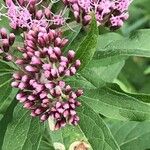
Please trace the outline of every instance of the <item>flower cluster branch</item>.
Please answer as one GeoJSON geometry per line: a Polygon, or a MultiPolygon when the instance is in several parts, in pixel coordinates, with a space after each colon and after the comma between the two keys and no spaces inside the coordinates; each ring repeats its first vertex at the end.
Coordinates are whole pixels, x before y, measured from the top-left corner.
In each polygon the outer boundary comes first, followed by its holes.
{"type": "Polygon", "coordinates": [[[78,99],[83,94],[83,90],[81,89],[74,90],[70,85],[65,82],[65,79],[76,74],[81,64],[80,60],[76,58],[76,54],[73,50],[69,50],[65,56],[61,50],[69,43],[68,39],[64,38],[62,32],[57,28],[66,24],[65,11],[69,8],[73,13],[76,20],[84,25],[90,24],[92,17],[91,13],[95,14],[98,26],[103,25],[112,28],[117,28],[123,25],[123,23],[128,17],[128,8],[131,2],[130,0],[63,0],[64,4],[64,9],[54,14],[50,6],[42,6],[42,0],[5,0],[6,6],[3,6],[8,11],[4,14],[0,12],[1,16],[7,17],[10,22],[10,27],[15,30],[21,28],[24,33],[24,47],[18,47],[18,51],[22,53],[21,57],[14,57],[10,50],[15,40],[15,35],[12,33],[7,33],[6,29],[2,28],[0,31],[0,55],[2,59],[13,62],[18,65],[19,70],[13,74],[13,82],[11,83],[12,87],[20,89],[16,97],[18,101],[22,103],[23,107],[31,111],[31,116],[40,118],[41,122],[45,121],[50,117],[52,117],[55,123],[55,128],[56,130],[67,125],[65,124],[77,125],[79,121],[79,117],[75,109],[81,105],[78,99]]]}

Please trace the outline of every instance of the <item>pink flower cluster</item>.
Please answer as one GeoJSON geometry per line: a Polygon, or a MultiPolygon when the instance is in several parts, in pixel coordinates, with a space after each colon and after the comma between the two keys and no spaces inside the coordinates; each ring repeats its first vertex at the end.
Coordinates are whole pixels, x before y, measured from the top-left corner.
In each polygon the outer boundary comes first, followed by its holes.
{"type": "Polygon", "coordinates": [[[8,34],[5,28],[1,28],[0,31],[0,54],[1,58],[8,61],[12,60],[12,57],[8,52],[10,48],[13,44],[15,40],[15,35],[12,33],[8,34]]]}
{"type": "Polygon", "coordinates": [[[61,49],[67,44],[68,40],[62,37],[61,32],[50,29],[47,29],[43,27],[38,27],[40,28],[35,28],[26,33],[25,38],[24,47],[18,49],[23,53],[21,58],[17,58],[16,62],[21,68],[19,72],[13,74],[14,81],[12,82],[12,86],[21,89],[16,98],[23,104],[25,108],[31,110],[31,116],[39,116],[41,121],[45,121],[51,116],[55,121],[55,129],[59,129],[69,123],[70,124],[77,125],[79,118],[77,115],[75,110],[80,104],[77,99],[83,94],[83,91],[79,89],[75,91],[71,88],[71,86],[66,83],[64,79],[67,77],[75,75],[80,66],[80,60],[75,60],[75,53],[73,50],[69,50],[67,56],[63,56],[61,49]]]}
{"type": "Polygon", "coordinates": [[[49,7],[42,10],[38,9],[38,5],[41,3],[36,0],[32,0],[28,1],[20,0],[16,3],[15,3],[11,0],[6,0],[6,5],[8,10],[6,16],[8,17],[10,21],[10,26],[14,29],[21,28],[25,29],[24,28],[29,30],[36,27],[46,27],[51,25],[60,26],[64,25],[66,20],[65,19],[63,16],[64,15],[60,12],[59,14],[53,14],[50,9],[49,7]]]}
{"type": "Polygon", "coordinates": [[[70,7],[74,15],[78,22],[82,22],[83,26],[89,24],[92,18],[91,12],[95,14],[98,25],[104,25],[113,28],[117,28],[123,25],[123,23],[128,17],[128,8],[131,2],[130,0],[63,0],[66,6],[63,11],[61,11],[57,14],[53,14],[50,7],[45,7],[40,9],[39,5],[43,1],[39,0],[6,0],[7,13],[2,15],[7,17],[10,21],[10,26],[14,29],[20,28],[25,29],[24,36],[24,46],[17,49],[23,54],[20,58],[13,57],[11,54],[10,48],[13,44],[16,36],[12,33],[8,34],[3,27],[0,31],[0,55],[3,59],[15,62],[18,67],[18,71],[13,74],[13,82],[11,83],[12,87],[18,88],[19,92],[16,97],[23,105],[27,109],[31,111],[31,116],[35,117],[38,116],[42,122],[46,121],[51,116],[55,122],[55,128],[56,130],[68,124],[77,125],[79,118],[75,109],[81,105],[78,99],[84,92],[80,89],[75,90],[64,80],[68,77],[75,75],[81,64],[80,60],[76,59],[75,53],[73,50],[69,50],[67,54],[63,56],[62,49],[68,44],[68,39],[62,37],[62,33],[56,29],[66,23],[66,18],[63,17],[67,7],[70,7]]]}
{"type": "Polygon", "coordinates": [[[77,22],[82,22],[83,25],[88,25],[92,18],[90,13],[94,13],[96,16],[97,24],[100,25],[104,25],[110,27],[118,27],[122,26],[124,21],[127,20],[128,16],[129,16],[127,11],[129,6],[131,2],[131,0],[63,0],[65,5],[66,5],[71,8],[75,18],[76,18],[77,22]]]}

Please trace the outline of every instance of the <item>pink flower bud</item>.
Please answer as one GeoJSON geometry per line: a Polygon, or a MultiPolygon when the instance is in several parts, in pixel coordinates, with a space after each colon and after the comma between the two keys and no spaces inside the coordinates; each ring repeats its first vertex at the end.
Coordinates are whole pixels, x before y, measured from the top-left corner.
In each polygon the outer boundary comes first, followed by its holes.
{"type": "Polygon", "coordinates": [[[45,87],[49,89],[50,89],[54,88],[55,84],[52,82],[48,82],[50,83],[45,84],[45,87]]]}
{"type": "Polygon", "coordinates": [[[30,72],[37,72],[38,70],[36,67],[30,66],[29,65],[25,67],[26,70],[30,72]]]}
{"type": "Polygon", "coordinates": [[[1,28],[0,30],[0,34],[2,39],[7,39],[7,32],[5,28],[1,28]]]}
{"type": "Polygon", "coordinates": [[[50,14],[52,14],[49,8],[45,8],[44,13],[47,19],[49,19],[53,16],[50,14]]]}
{"type": "Polygon", "coordinates": [[[21,79],[21,75],[20,77],[19,73],[14,73],[13,76],[13,78],[17,80],[21,79]]]}
{"type": "Polygon", "coordinates": [[[38,57],[34,56],[33,56],[31,60],[31,64],[34,65],[40,65],[42,63],[40,59],[38,57]]]}
{"type": "Polygon", "coordinates": [[[19,82],[18,88],[22,90],[26,87],[26,84],[22,82],[20,84],[19,82]]]}
{"type": "Polygon", "coordinates": [[[59,57],[61,56],[61,51],[59,47],[54,47],[54,49],[53,50],[55,54],[59,57]]]}
{"type": "Polygon", "coordinates": [[[48,119],[49,115],[46,113],[42,115],[41,114],[40,120],[42,121],[46,121],[48,119]]]}
{"type": "Polygon", "coordinates": [[[81,64],[80,60],[76,60],[75,65],[74,65],[76,69],[80,69],[79,68],[81,64]]]}
{"type": "Polygon", "coordinates": [[[11,83],[11,86],[14,87],[18,87],[19,84],[20,83],[15,81],[11,83]]]}
{"type": "Polygon", "coordinates": [[[10,33],[9,38],[9,42],[10,46],[12,46],[15,40],[15,35],[12,33],[10,33]]]}
{"type": "Polygon", "coordinates": [[[44,70],[50,70],[51,68],[51,64],[43,64],[42,67],[44,70]]]}
{"type": "Polygon", "coordinates": [[[68,59],[68,60],[72,61],[73,60],[75,56],[75,52],[73,50],[69,50],[68,53],[67,57],[68,59]]]}

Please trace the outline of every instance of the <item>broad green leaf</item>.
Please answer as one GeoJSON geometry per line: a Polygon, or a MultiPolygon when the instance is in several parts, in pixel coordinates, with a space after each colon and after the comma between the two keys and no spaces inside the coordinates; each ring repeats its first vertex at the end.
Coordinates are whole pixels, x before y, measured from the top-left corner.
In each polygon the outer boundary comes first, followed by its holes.
{"type": "Polygon", "coordinates": [[[42,137],[39,148],[39,150],[55,150],[53,146],[51,145],[51,141],[50,140],[45,138],[46,137],[42,137]]]}
{"type": "Polygon", "coordinates": [[[114,137],[119,145],[121,149],[122,150],[143,150],[150,149],[150,141],[149,143],[150,135],[150,122],[145,121],[143,122],[135,122],[131,121],[125,122],[121,122],[115,121],[110,123],[110,127],[111,131],[114,136],[114,137]]]}
{"type": "Polygon", "coordinates": [[[85,88],[84,93],[84,95],[81,99],[96,112],[101,114],[109,118],[112,118],[122,120],[136,120],[141,121],[146,120],[150,120],[150,105],[141,101],[140,102],[140,97],[136,96],[134,97],[130,95],[113,90],[107,87],[106,88],[104,87],[105,88],[86,90],[85,88]]]}
{"type": "Polygon", "coordinates": [[[13,119],[11,123],[9,124],[5,135],[3,144],[2,149],[5,150],[37,150],[39,149],[39,145],[42,137],[42,132],[41,134],[43,124],[37,119],[31,117],[28,111],[23,108],[22,105],[18,104],[15,109],[13,115],[13,119]]]}
{"type": "Polygon", "coordinates": [[[111,38],[111,33],[106,34],[102,35],[99,36],[98,40],[98,44],[96,53],[94,57],[96,59],[100,59],[108,57],[119,56],[137,56],[146,57],[150,57],[150,44],[149,39],[150,29],[142,29],[144,30],[140,30],[133,33],[128,37],[127,37],[120,39],[113,41],[115,40],[109,39],[113,42],[108,43],[105,47],[101,46],[101,43],[106,41],[104,40],[107,39],[106,43],[110,37],[111,38]]]}
{"type": "Polygon", "coordinates": [[[100,116],[93,111],[90,107],[86,105],[84,101],[82,101],[82,108],[81,106],[78,110],[78,112],[80,119],[79,125],[75,127],[71,126],[68,126],[63,129],[62,129],[59,131],[50,131],[50,136],[51,134],[52,141],[55,146],[62,146],[63,148],[63,150],[73,150],[73,148],[72,146],[76,144],[77,147],[79,143],[87,143],[85,144],[88,148],[89,146],[89,150],[102,150],[100,149],[107,150],[119,150],[119,148],[116,143],[114,139],[106,125],[100,116]]]}
{"type": "Polygon", "coordinates": [[[0,149],[2,149],[2,146],[4,138],[5,133],[7,129],[8,124],[12,121],[13,111],[17,103],[17,101],[16,100],[12,101],[12,102],[7,109],[5,113],[0,121],[0,149]]]}
{"type": "Polygon", "coordinates": [[[46,127],[45,130],[41,139],[41,141],[40,141],[38,150],[55,150],[52,143],[51,137],[49,135],[49,129],[48,131],[46,127]]]}
{"type": "Polygon", "coordinates": [[[90,89],[96,88],[93,84],[87,81],[87,79],[86,79],[80,75],[79,75],[69,78],[66,80],[68,84],[72,86],[74,88],[76,88],[74,89],[81,87],[79,88],[90,89]]]}
{"type": "Polygon", "coordinates": [[[145,10],[145,12],[147,15],[148,16],[150,12],[149,4],[149,0],[143,0],[142,2],[138,3],[135,5],[138,9],[142,9],[144,12],[145,10]]]}
{"type": "Polygon", "coordinates": [[[90,61],[93,57],[94,54],[96,50],[97,39],[98,35],[98,31],[97,24],[95,18],[93,18],[93,20],[90,26],[90,29],[88,33],[87,34],[87,35],[81,43],[76,53],[76,57],[79,59],[80,59],[82,66],[81,64],[81,69],[83,69],[90,61]]]}
{"type": "Polygon", "coordinates": [[[145,75],[144,72],[147,66],[145,61],[144,63],[144,58],[136,57],[133,58],[131,58],[127,60],[124,67],[121,72],[121,73],[118,78],[124,83],[124,81],[120,76],[120,75],[129,82],[135,91],[139,91],[146,83],[150,82],[150,76],[145,75]]]}
{"type": "Polygon", "coordinates": [[[119,82],[116,83],[118,84],[111,84],[107,86],[111,87],[111,89],[112,89],[119,92],[124,93],[128,95],[138,99],[140,101],[142,101],[146,103],[150,103],[150,94],[140,93],[135,92],[131,91],[128,90],[126,86],[125,88],[125,85],[123,83],[119,82]]]}
{"type": "Polygon", "coordinates": [[[11,84],[10,86],[12,79],[12,75],[11,73],[13,72],[13,68],[8,65],[9,64],[3,61],[0,61],[0,94],[1,92],[0,97],[0,114],[4,114],[7,109],[7,108],[11,103],[14,99],[18,91],[17,89],[12,89],[11,84]]]}
{"type": "Polygon", "coordinates": [[[7,109],[7,108],[11,103],[14,99],[18,91],[17,89],[12,89],[11,85],[10,87],[10,81],[11,83],[10,75],[8,74],[3,75],[1,76],[0,74],[0,82],[4,80],[7,80],[1,84],[0,85],[0,94],[1,92],[0,97],[0,114],[4,114],[7,109]]]}
{"type": "Polygon", "coordinates": [[[107,83],[112,83],[115,78],[117,78],[117,77],[121,70],[124,65],[124,61],[121,61],[113,63],[114,62],[108,59],[103,59],[105,60],[100,61],[102,60],[93,60],[80,72],[78,73],[83,77],[89,82],[93,84],[94,86],[99,87],[103,86],[107,83]]]}
{"type": "Polygon", "coordinates": [[[67,82],[73,86],[74,88],[78,87],[88,89],[97,87],[101,87],[106,85],[106,83],[112,83],[117,77],[121,70],[124,65],[124,61],[117,60],[117,58],[112,60],[108,58],[101,60],[93,60],[81,71],[74,77],[67,79],[67,82]]]}
{"type": "Polygon", "coordinates": [[[14,67],[13,69],[12,64],[4,61],[0,60],[0,74],[3,73],[12,73],[14,71],[14,67]]]}
{"type": "Polygon", "coordinates": [[[101,150],[99,149],[108,150],[119,150],[119,148],[110,132],[107,127],[105,123],[101,117],[97,114],[82,100],[82,106],[78,111],[80,118],[80,120],[79,125],[82,130],[84,133],[87,138],[88,136],[88,140],[89,142],[92,146],[93,150],[101,150]]]}

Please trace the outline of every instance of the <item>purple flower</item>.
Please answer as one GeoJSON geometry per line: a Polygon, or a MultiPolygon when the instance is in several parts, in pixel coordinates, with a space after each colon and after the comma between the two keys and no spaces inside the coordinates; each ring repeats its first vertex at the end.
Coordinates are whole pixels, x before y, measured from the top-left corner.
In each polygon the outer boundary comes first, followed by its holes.
{"type": "Polygon", "coordinates": [[[11,28],[15,29],[20,28],[29,30],[33,28],[40,27],[47,27],[52,25],[53,26],[61,26],[65,24],[66,22],[66,18],[63,17],[65,13],[66,9],[57,14],[53,14],[50,8],[49,7],[44,9],[44,11],[39,9],[38,6],[42,1],[39,1],[41,2],[35,0],[29,1],[24,1],[20,0],[17,2],[16,3],[11,0],[6,0],[7,12],[6,14],[2,14],[1,12],[1,15],[5,16],[9,19],[11,28]]]}
{"type": "Polygon", "coordinates": [[[10,21],[10,26],[14,29],[19,28],[17,27],[22,27],[29,28],[28,22],[30,22],[32,18],[32,16],[28,10],[27,8],[15,5],[12,0],[7,0],[6,3],[6,5],[8,9],[7,15],[10,21]]]}
{"type": "Polygon", "coordinates": [[[116,1],[108,0],[63,0],[65,5],[66,5],[71,9],[73,13],[75,18],[76,18],[77,22],[82,22],[83,25],[85,25],[89,24],[92,18],[91,15],[92,12],[94,12],[96,17],[97,23],[99,25],[103,25],[107,26],[111,28],[112,27],[114,28],[122,26],[124,21],[127,20],[128,17],[127,12],[129,6],[131,2],[131,0],[114,0],[116,1]]]}
{"type": "Polygon", "coordinates": [[[16,98],[23,104],[25,108],[31,110],[31,116],[36,117],[34,116],[39,116],[41,121],[45,121],[51,116],[55,121],[55,129],[59,129],[69,123],[75,125],[79,122],[79,118],[77,115],[75,110],[80,104],[77,99],[83,94],[83,91],[79,89],[75,91],[63,80],[66,78],[75,75],[80,66],[80,60],[75,60],[75,53],[73,50],[69,50],[67,55],[63,57],[61,49],[67,44],[68,40],[62,37],[61,32],[50,29],[47,29],[43,27],[38,27],[40,28],[35,28],[26,33],[25,38],[24,47],[18,49],[23,53],[21,58],[16,59],[16,64],[20,65],[21,69],[20,72],[13,74],[14,81],[12,82],[12,86],[21,89],[16,98]]]}

